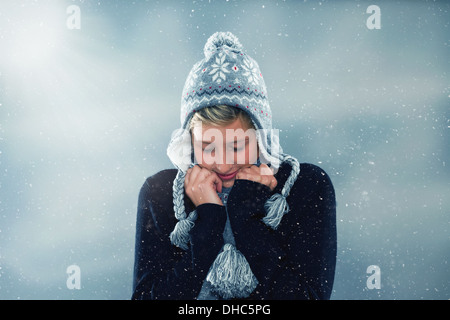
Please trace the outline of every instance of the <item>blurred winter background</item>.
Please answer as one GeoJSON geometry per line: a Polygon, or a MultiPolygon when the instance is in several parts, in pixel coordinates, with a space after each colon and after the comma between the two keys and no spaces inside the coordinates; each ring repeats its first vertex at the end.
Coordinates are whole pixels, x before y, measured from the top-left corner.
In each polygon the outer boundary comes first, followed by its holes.
{"type": "Polygon", "coordinates": [[[238,36],[247,52],[259,62],[268,87],[275,127],[282,130],[281,139],[284,150],[304,162],[315,163],[328,172],[335,186],[338,205],[338,257],[333,299],[450,299],[450,147],[450,35],[450,4],[446,1],[228,1],[2,0],[0,6],[0,299],[130,299],[131,293],[136,209],[138,193],[144,179],[162,169],[173,167],[164,153],[171,134],[179,125],[180,94],[186,77],[193,64],[201,59],[204,42],[214,31],[231,31],[238,36]],[[81,271],[81,289],[68,290],[66,267],[77,264],[81,271]],[[381,9],[381,29],[370,30],[365,23],[371,14],[365,11],[373,3],[381,9]],[[369,265],[378,265],[381,271],[381,288],[369,290],[366,285],[369,265]],[[74,13],[66,8],[75,4],[80,10],[80,29],[68,28],[74,13]]]}

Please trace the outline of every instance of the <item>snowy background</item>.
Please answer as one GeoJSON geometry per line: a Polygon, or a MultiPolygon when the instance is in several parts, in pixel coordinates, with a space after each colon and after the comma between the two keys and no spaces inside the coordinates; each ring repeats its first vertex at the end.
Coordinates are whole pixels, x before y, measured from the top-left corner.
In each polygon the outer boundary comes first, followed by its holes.
{"type": "Polygon", "coordinates": [[[268,88],[275,127],[282,130],[280,138],[284,151],[297,157],[300,161],[318,164],[330,175],[335,187],[338,205],[338,257],[333,299],[450,299],[450,150],[449,146],[450,120],[450,4],[443,1],[218,1],[2,0],[0,6],[0,299],[129,299],[131,294],[136,208],[139,190],[146,177],[172,165],[164,152],[171,134],[179,125],[180,94],[186,77],[193,64],[201,59],[204,42],[214,31],[231,31],[237,35],[247,51],[260,65],[268,88]],[[368,30],[366,8],[373,3],[381,8],[381,29],[368,30]],[[81,271],[81,289],[68,290],[66,267],[77,264],[81,271]],[[369,290],[366,285],[369,265],[378,265],[381,271],[381,288],[369,290]],[[70,16],[66,10],[72,4],[80,8],[80,29],[69,29],[66,24],[70,16]]]}

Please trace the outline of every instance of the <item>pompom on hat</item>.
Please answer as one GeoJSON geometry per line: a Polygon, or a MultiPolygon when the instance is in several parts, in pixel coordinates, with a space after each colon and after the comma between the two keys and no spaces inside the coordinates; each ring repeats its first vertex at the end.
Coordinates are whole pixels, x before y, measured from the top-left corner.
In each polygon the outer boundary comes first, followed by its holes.
{"type": "Polygon", "coordinates": [[[233,34],[229,32],[217,32],[209,38],[205,45],[203,50],[205,57],[209,58],[213,54],[219,49],[225,46],[238,53],[242,51],[242,46],[237,37],[233,34]]]}
{"type": "MultiPolygon", "coordinates": [[[[268,102],[266,86],[257,62],[245,53],[241,44],[236,36],[229,32],[216,32],[207,41],[203,50],[204,58],[196,63],[191,70],[186,80],[181,97],[180,129],[174,131],[167,149],[167,155],[178,170],[173,186],[173,200],[175,216],[178,222],[170,235],[171,243],[187,251],[189,243],[189,233],[193,226],[197,217],[196,211],[186,214],[184,204],[184,180],[187,169],[194,165],[193,154],[189,124],[194,113],[202,108],[219,105],[226,105],[244,110],[250,117],[255,128],[260,153],[259,162],[269,164],[275,173],[282,163],[286,162],[292,167],[291,172],[280,193],[272,195],[265,203],[266,216],[261,220],[271,228],[276,229],[280,223],[282,218],[289,210],[286,199],[300,171],[299,162],[293,157],[282,152],[278,137],[272,131],[272,113],[268,102]]],[[[208,275],[207,279],[218,294],[224,298],[241,298],[246,297],[253,291],[257,284],[257,280],[253,275],[247,262],[240,252],[230,244],[226,244],[223,251],[219,254],[208,275]]]]}

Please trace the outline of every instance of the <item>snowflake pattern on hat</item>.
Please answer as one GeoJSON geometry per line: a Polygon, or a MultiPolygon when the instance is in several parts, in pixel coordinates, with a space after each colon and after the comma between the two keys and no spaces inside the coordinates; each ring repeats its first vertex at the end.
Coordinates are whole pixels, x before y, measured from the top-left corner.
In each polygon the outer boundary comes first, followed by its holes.
{"type": "Polygon", "coordinates": [[[225,58],[226,58],[225,54],[221,52],[215,59],[215,63],[211,65],[212,70],[209,73],[209,75],[212,75],[212,81],[219,83],[226,80],[226,73],[230,73],[227,69],[228,64],[229,66],[229,62],[225,62],[225,58]]]}
{"type": "Polygon", "coordinates": [[[258,82],[262,76],[261,72],[259,72],[258,68],[248,59],[244,59],[242,67],[244,71],[243,75],[247,77],[249,83],[254,85],[258,85],[258,82]]]}
{"type": "Polygon", "coordinates": [[[209,38],[204,48],[205,58],[196,63],[191,70],[183,88],[180,119],[182,128],[186,128],[189,120],[193,113],[205,107],[223,104],[244,109],[250,116],[257,129],[272,129],[271,112],[266,92],[266,88],[262,74],[256,61],[242,51],[242,46],[233,34],[219,32],[209,38]]]}

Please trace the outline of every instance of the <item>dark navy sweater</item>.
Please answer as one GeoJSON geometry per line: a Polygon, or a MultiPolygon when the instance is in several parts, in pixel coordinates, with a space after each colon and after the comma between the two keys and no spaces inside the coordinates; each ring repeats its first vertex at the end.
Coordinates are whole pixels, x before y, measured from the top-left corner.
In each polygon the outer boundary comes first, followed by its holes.
{"type": "MultiPolygon", "coordinates": [[[[261,220],[265,216],[264,203],[274,193],[279,193],[290,173],[291,167],[284,162],[275,175],[278,182],[277,186],[272,192],[267,186],[248,180],[236,179],[228,198],[227,207],[210,203],[202,204],[196,208],[198,217],[190,233],[190,244],[187,252],[171,244],[169,236],[177,222],[173,208],[173,194],[172,187],[177,171],[173,169],[163,170],[148,178],[143,185],[139,194],[136,229],[135,261],[132,299],[172,299],[189,300],[197,298],[210,267],[223,246],[223,233],[228,214],[237,248],[246,258],[259,283],[248,299],[329,299],[332,291],[335,270],[337,241],[336,232],[336,208],[334,188],[328,175],[320,168],[314,165],[303,163],[298,177],[287,199],[290,210],[283,218],[278,228],[274,230],[265,225],[261,220]]],[[[187,214],[195,209],[194,205],[185,193],[185,208],[187,214]]]]}

